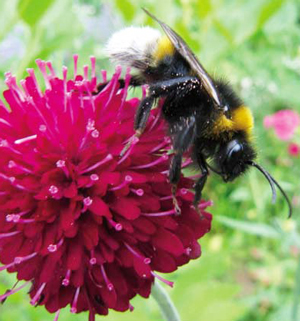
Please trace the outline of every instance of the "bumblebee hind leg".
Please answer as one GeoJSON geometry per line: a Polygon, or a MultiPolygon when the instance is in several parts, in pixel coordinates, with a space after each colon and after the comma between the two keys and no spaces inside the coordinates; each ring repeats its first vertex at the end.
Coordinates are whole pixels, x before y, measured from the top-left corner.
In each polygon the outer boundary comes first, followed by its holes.
{"type": "Polygon", "coordinates": [[[169,172],[169,179],[172,186],[172,195],[174,207],[177,214],[181,214],[181,211],[176,198],[177,185],[180,179],[181,172],[182,158],[183,154],[190,146],[193,142],[195,135],[196,130],[195,117],[191,115],[190,117],[172,125],[170,131],[171,129],[171,135],[174,131],[173,141],[174,149],[175,154],[172,159],[169,172]]]}
{"type": "Polygon", "coordinates": [[[195,189],[194,204],[195,209],[200,216],[201,214],[199,208],[199,203],[201,199],[202,193],[202,191],[205,185],[209,172],[204,158],[202,154],[197,154],[197,162],[202,173],[201,177],[198,180],[195,185],[195,189]]]}

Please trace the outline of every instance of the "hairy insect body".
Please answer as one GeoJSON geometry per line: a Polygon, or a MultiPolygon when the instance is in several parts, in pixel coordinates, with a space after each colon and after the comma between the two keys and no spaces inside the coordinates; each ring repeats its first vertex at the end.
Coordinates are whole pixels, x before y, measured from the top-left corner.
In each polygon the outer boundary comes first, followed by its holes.
{"type": "MultiPolygon", "coordinates": [[[[175,196],[177,184],[180,178],[183,154],[190,150],[195,163],[202,174],[195,185],[195,196],[194,203],[196,210],[210,169],[220,175],[225,182],[233,180],[245,172],[250,166],[254,166],[262,172],[272,188],[274,199],[276,195],[274,184],[278,187],[288,203],[291,215],[291,206],[288,198],[280,186],[270,174],[259,165],[254,162],[256,155],[252,140],[253,118],[251,111],[236,94],[228,83],[222,80],[214,79],[209,75],[182,38],[167,25],[145,10],[145,12],[158,22],[166,34],[162,36],[157,30],[149,27],[138,28],[134,27],[127,28],[115,33],[109,41],[106,49],[108,54],[115,62],[124,66],[133,67],[139,72],[131,78],[130,86],[139,86],[145,84],[149,86],[146,97],[141,101],[136,113],[134,126],[137,137],[141,135],[146,125],[151,109],[159,98],[163,98],[162,113],[169,126],[169,133],[173,142],[174,156],[170,165],[169,177],[173,187],[173,200],[176,210],[180,212],[175,196]]],[[[130,141],[122,151],[123,155],[130,145],[130,141]]],[[[124,86],[124,81],[120,79],[120,87],[124,86]]],[[[106,84],[102,84],[98,88],[99,92],[106,84]]]]}

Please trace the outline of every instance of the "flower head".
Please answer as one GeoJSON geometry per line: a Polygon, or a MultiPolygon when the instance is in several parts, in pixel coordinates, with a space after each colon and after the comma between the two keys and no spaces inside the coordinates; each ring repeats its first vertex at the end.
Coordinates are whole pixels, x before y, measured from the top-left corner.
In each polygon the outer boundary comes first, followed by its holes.
{"type": "Polygon", "coordinates": [[[298,113],[292,110],[281,110],[272,115],[269,115],[264,118],[264,124],[265,128],[274,128],[276,136],[281,140],[285,140],[283,141],[290,140],[293,136],[295,131],[300,124],[300,117],[298,113]]]}
{"type": "MultiPolygon", "coordinates": [[[[128,71],[125,77],[125,89],[119,89],[120,67],[106,87],[97,95],[91,95],[97,83],[95,72],[95,59],[91,58],[91,78],[88,77],[88,67],[84,66],[84,76],[77,75],[77,56],[75,56],[74,79],[67,80],[68,69],[63,67],[63,79],[58,78],[49,62],[37,61],[45,81],[45,92],[40,89],[33,70],[29,69],[29,76],[18,86],[15,79],[9,72],[6,76],[7,89],[3,94],[11,109],[9,111],[1,101],[0,128],[0,253],[1,271],[16,272],[19,281],[23,280],[33,284],[29,292],[32,305],[44,305],[48,311],[57,313],[57,320],[60,309],[69,304],[72,312],[90,311],[90,320],[94,320],[95,314],[107,314],[109,309],[120,311],[131,309],[130,300],[137,294],[148,298],[155,277],[163,280],[156,272],[170,273],[190,260],[200,256],[200,247],[197,240],[210,230],[211,215],[204,211],[210,202],[200,204],[203,220],[191,205],[194,196],[189,190],[193,184],[192,179],[181,177],[177,197],[183,213],[179,216],[175,215],[168,176],[170,140],[165,135],[165,125],[157,109],[152,111],[147,128],[140,139],[136,139],[127,152],[120,158],[120,152],[133,134],[133,121],[138,99],[125,100],[130,77],[128,71]]],[[[27,284],[25,283],[10,290],[0,297],[0,302],[27,284]]],[[[104,83],[107,75],[103,71],[104,83]]]]}
{"type": "Polygon", "coordinates": [[[288,152],[291,156],[296,157],[300,155],[300,145],[299,145],[295,143],[290,143],[288,147],[288,152]]]}

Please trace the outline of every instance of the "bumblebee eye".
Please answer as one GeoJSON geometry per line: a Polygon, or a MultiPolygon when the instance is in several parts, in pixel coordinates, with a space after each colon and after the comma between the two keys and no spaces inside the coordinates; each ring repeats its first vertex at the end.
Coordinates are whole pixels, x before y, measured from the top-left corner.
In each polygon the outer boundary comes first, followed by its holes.
{"type": "Polygon", "coordinates": [[[236,140],[232,141],[227,145],[226,153],[227,157],[226,156],[225,162],[229,163],[230,162],[234,161],[234,163],[239,160],[239,156],[243,151],[243,145],[239,142],[236,140]]]}
{"type": "Polygon", "coordinates": [[[238,140],[233,140],[230,142],[225,146],[224,147],[223,152],[224,158],[221,160],[220,165],[223,175],[224,182],[225,181],[231,181],[241,174],[245,169],[243,158],[244,158],[244,147],[243,143],[238,140]]]}

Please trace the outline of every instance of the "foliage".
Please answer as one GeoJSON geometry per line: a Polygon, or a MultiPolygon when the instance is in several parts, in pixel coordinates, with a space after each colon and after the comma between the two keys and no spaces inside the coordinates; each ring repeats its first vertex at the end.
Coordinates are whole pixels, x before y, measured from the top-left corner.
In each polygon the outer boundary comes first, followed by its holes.
{"type": "MultiPolygon", "coordinates": [[[[81,65],[88,63],[89,54],[97,55],[99,71],[102,67],[112,70],[103,52],[104,43],[111,33],[125,25],[156,24],[139,9],[145,7],[177,30],[190,45],[210,72],[228,78],[254,112],[256,124],[255,141],[260,155],[259,161],[282,185],[293,201],[294,214],[292,219],[287,220],[287,208],[279,193],[277,203],[272,205],[269,187],[260,173],[253,170],[232,184],[225,184],[218,178],[211,176],[204,196],[213,200],[215,204],[212,211],[215,215],[211,234],[207,236],[202,245],[203,254],[202,258],[175,272],[171,277],[176,288],[168,290],[176,305],[183,321],[195,320],[226,321],[254,321],[299,320],[300,316],[297,309],[300,298],[299,265],[297,279],[296,274],[300,251],[299,217],[300,199],[300,157],[290,157],[287,151],[286,143],[278,140],[272,131],[266,131],[263,126],[263,117],[281,109],[293,109],[300,112],[299,82],[300,78],[300,8],[298,0],[240,0],[182,0],[170,1],[144,0],[140,1],[50,0],[45,1],[33,0],[2,0],[0,15],[1,24],[0,37],[0,74],[10,70],[21,80],[27,67],[35,67],[35,58],[51,59],[54,66],[71,65],[72,53],[79,53],[81,65]]],[[[54,319],[41,308],[34,309],[28,305],[25,290],[10,297],[0,309],[0,320],[51,320],[54,319]]],[[[161,320],[155,301],[137,298],[132,302],[136,310],[132,313],[111,313],[105,320],[161,320]]],[[[0,293],[5,292],[14,282],[14,277],[0,273],[0,293]]],[[[67,310],[60,315],[63,320],[82,320],[88,316],[70,315],[67,310]]],[[[0,87],[2,93],[5,86],[1,76],[0,87]]],[[[295,140],[300,143],[299,128],[295,140]]]]}

